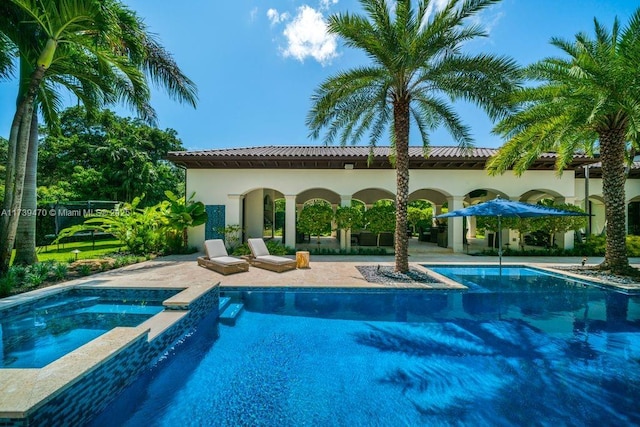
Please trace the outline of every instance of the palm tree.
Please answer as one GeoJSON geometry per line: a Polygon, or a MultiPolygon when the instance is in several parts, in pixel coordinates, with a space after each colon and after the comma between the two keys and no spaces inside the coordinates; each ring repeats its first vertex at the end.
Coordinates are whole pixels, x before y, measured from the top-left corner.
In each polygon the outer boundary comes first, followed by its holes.
{"type": "Polygon", "coordinates": [[[10,77],[13,70],[13,61],[15,46],[8,37],[7,37],[0,31],[0,80],[7,79],[10,77]]]}
{"type": "MultiPolygon", "coordinates": [[[[149,103],[150,93],[147,79],[162,85],[177,99],[195,106],[195,86],[180,70],[171,57],[148,32],[142,20],[116,0],[100,1],[87,0],[81,1],[66,0],[59,1],[12,0],[2,7],[11,12],[10,17],[0,21],[0,28],[20,49],[21,69],[31,70],[31,79],[22,79],[16,116],[21,118],[13,135],[14,147],[22,149],[14,159],[15,165],[12,200],[5,200],[5,207],[10,206],[12,212],[19,210],[23,198],[17,197],[24,189],[24,165],[29,164],[30,188],[24,192],[33,196],[27,199],[28,208],[35,210],[35,177],[37,162],[37,149],[27,150],[28,160],[22,156],[25,149],[25,138],[37,141],[37,120],[31,120],[27,128],[26,116],[32,115],[33,105],[39,104],[48,125],[55,125],[60,106],[56,89],[65,88],[73,93],[86,105],[89,112],[103,105],[124,100],[149,122],[155,122],[155,113],[149,103]],[[34,139],[28,137],[35,133],[34,139]]],[[[8,217],[2,225],[3,244],[0,248],[0,272],[6,269],[15,236],[16,218],[8,217]]],[[[24,255],[17,253],[17,258],[31,263],[35,258],[35,218],[25,218],[24,245],[17,248],[24,249],[24,255]]]]}
{"type": "Polygon", "coordinates": [[[445,127],[462,148],[471,148],[472,138],[469,130],[447,100],[463,99],[474,103],[486,110],[490,117],[497,118],[504,113],[501,101],[517,82],[519,72],[514,60],[486,54],[470,55],[463,53],[461,47],[464,42],[487,35],[478,25],[465,25],[468,18],[500,0],[449,0],[441,11],[433,11],[436,1],[420,0],[415,10],[410,0],[395,1],[394,10],[387,0],[359,0],[367,16],[346,13],[330,16],[328,30],[344,38],[346,45],[364,51],[374,65],[343,72],[324,81],[312,97],[313,105],[307,120],[313,138],[319,137],[321,130],[326,128],[325,143],[330,144],[338,137],[340,144],[355,143],[369,130],[369,145],[374,148],[387,128],[391,129],[391,158],[395,165],[397,178],[395,243],[396,247],[395,271],[408,271],[407,209],[409,182],[409,135],[412,122],[420,133],[425,154],[428,155],[429,131],[441,126],[445,127]]]}
{"type": "Polygon", "coordinates": [[[640,124],[640,74],[637,67],[640,62],[640,8],[631,18],[627,26],[623,29],[616,18],[610,31],[595,18],[595,39],[584,33],[577,34],[572,42],[553,37],[550,44],[562,50],[567,57],[547,58],[529,66],[526,71],[527,76],[541,84],[524,88],[515,93],[514,100],[519,110],[499,123],[494,130],[508,139],[487,166],[491,174],[499,174],[511,168],[520,175],[541,153],[551,151],[559,153],[556,167],[560,171],[570,163],[574,152],[581,151],[591,154],[598,152],[602,167],[602,180],[607,232],[605,259],[600,267],[621,273],[629,268],[626,249],[625,210],[625,160],[628,144],[637,147],[640,124]]]}

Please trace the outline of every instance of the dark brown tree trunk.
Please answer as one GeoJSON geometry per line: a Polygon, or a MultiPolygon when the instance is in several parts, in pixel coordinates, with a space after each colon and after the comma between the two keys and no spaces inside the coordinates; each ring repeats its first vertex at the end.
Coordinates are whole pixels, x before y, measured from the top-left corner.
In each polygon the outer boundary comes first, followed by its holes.
{"type": "Polygon", "coordinates": [[[599,132],[601,162],[602,166],[602,175],[603,195],[605,207],[606,233],[606,244],[605,259],[601,265],[602,269],[610,269],[614,272],[622,272],[629,268],[626,246],[626,215],[625,184],[625,126],[614,126],[599,132]]]}
{"type": "Polygon", "coordinates": [[[397,182],[396,205],[395,255],[395,272],[405,272],[409,271],[408,258],[407,212],[409,189],[409,122],[410,114],[409,107],[410,101],[407,95],[401,93],[394,101],[394,130],[396,157],[396,178],[397,182]]]}

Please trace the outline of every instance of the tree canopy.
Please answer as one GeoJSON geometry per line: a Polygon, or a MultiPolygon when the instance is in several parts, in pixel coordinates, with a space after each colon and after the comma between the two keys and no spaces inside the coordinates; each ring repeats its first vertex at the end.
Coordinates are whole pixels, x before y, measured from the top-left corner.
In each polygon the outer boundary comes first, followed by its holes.
{"type": "Polygon", "coordinates": [[[185,149],[173,129],[162,130],[149,126],[139,119],[123,118],[108,110],[103,111],[91,118],[87,117],[82,107],[72,107],[61,113],[60,132],[54,134],[44,131],[39,150],[38,179],[40,186],[38,190],[40,200],[47,202],[62,200],[111,200],[131,203],[135,197],[145,195],[140,206],[153,205],[164,199],[166,190],[179,195],[184,195],[184,172],[164,159],[168,151],[185,149]]]}

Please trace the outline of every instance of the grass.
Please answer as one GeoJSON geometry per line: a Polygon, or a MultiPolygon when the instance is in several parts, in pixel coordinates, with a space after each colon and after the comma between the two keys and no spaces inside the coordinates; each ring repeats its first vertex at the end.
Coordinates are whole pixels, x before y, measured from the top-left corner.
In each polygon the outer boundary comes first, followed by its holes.
{"type": "Polygon", "coordinates": [[[41,262],[51,260],[61,262],[76,261],[76,255],[72,252],[76,249],[80,251],[77,255],[77,260],[99,258],[105,255],[119,251],[123,246],[119,240],[115,239],[95,240],[95,249],[91,241],[83,242],[75,242],[55,245],[42,246],[38,248],[38,260],[41,262]]]}

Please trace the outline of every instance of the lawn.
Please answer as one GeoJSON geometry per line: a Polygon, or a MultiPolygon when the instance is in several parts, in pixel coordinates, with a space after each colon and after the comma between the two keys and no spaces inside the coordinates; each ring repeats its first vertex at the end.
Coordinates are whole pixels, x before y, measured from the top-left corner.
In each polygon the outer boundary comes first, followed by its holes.
{"type": "Polygon", "coordinates": [[[83,242],[75,242],[47,245],[49,246],[42,246],[38,248],[38,259],[40,262],[50,260],[61,262],[69,262],[82,259],[90,259],[99,258],[108,254],[120,251],[123,247],[122,243],[116,239],[101,239],[94,242],[89,241],[83,242]],[[76,258],[75,250],[79,251],[76,258]]]}

